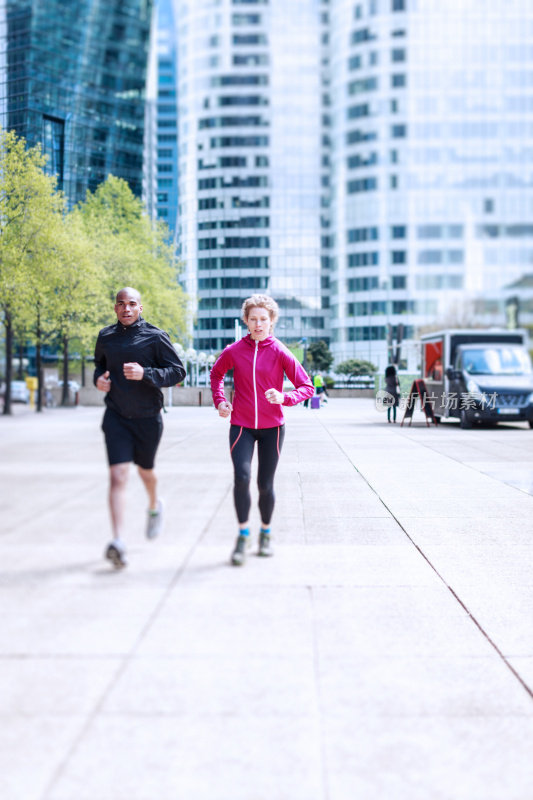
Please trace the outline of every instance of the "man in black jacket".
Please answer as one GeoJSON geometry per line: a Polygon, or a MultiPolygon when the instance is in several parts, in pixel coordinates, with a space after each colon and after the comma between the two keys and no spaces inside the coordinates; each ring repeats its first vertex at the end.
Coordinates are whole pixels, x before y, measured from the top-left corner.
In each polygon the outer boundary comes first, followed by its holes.
{"type": "Polygon", "coordinates": [[[126,566],[126,551],[123,539],[125,517],[126,489],[130,461],[135,463],[148,494],[149,504],[146,536],[151,540],[161,532],[163,517],[163,504],[157,493],[157,480],[154,470],[155,457],[163,429],[161,414],[163,399],[161,388],[175,385],[185,378],[185,369],[165,332],[147,322],[141,317],[142,307],[140,293],[136,290],[127,286],[117,293],[114,309],[117,316],[117,322],[100,330],[96,344],[94,382],[97,388],[104,393],[106,406],[102,426],[105,437],[110,473],[109,501],[113,538],[106,551],[106,556],[117,569],[126,566]]]}

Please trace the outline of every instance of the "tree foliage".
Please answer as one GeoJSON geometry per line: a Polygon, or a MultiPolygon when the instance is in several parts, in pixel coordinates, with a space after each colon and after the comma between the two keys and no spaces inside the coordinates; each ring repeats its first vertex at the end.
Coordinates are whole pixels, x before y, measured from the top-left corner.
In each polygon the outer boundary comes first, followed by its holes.
{"type": "Polygon", "coordinates": [[[359,376],[366,376],[374,374],[377,372],[377,366],[366,360],[352,358],[338,364],[336,368],[336,373],[348,375],[351,378],[359,376]]]}
{"type": "MultiPolygon", "coordinates": [[[[39,357],[43,344],[51,342],[63,355],[64,393],[67,389],[69,353],[74,351],[83,356],[91,354],[98,329],[114,320],[113,307],[116,292],[125,286],[132,286],[141,292],[145,317],[166,330],[176,339],[185,331],[186,298],[178,282],[179,266],[168,238],[168,227],[152,221],[125,181],[111,176],[71,212],[67,212],[63,196],[56,188],[56,179],[45,172],[46,160],[39,147],[27,148],[25,141],[11,132],[0,131],[0,321],[4,324],[6,361],[4,370],[6,386],[4,413],[10,413],[10,389],[14,340],[34,345],[37,353],[37,373],[41,380],[39,357]]],[[[41,386],[36,407],[40,408],[41,386]]]]}
{"type": "MultiPolygon", "coordinates": [[[[110,175],[79,207],[87,234],[91,239],[95,248],[95,256],[104,273],[104,287],[109,302],[113,301],[117,291],[125,286],[132,286],[140,291],[144,309],[143,313],[152,323],[161,327],[176,338],[184,333],[186,304],[185,296],[178,284],[179,265],[168,241],[168,227],[160,222],[154,222],[144,212],[141,201],[134,196],[126,182],[110,175]]],[[[101,322],[108,321],[110,303],[102,309],[101,322]]]]}
{"type": "Polygon", "coordinates": [[[56,190],[54,178],[45,174],[43,168],[45,161],[38,147],[26,149],[24,141],[11,132],[0,132],[0,305],[6,337],[5,392],[4,413],[10,413],[10,384],[12,369],[13,333],[24,335],[37,345],[41,343],[43,333],[54,326],[47,307],[54,285],[54,266],[50,254],[56,228],[60,223],[64,200],[56,190]],[[42,321],[35,327],[36,318],[42,321]]]}
{"type": "Polygon", "coordinates": [[[334,360],[334,357],[324,340],[319,340],[321,341],[311,343],[307,350],[307,355],[310,363],[309,365],[311,370],[316,371],[321,371],[328,372],[334,360]]]}

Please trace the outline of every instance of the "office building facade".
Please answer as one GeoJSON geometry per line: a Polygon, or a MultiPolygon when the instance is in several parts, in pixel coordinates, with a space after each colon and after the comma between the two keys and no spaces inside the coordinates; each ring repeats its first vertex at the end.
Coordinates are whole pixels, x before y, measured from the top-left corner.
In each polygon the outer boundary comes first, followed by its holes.
{"type": "Polygon", "coordinates": [[[412,370],[416,369],[418,357],[414,341],[418,331],[429,326],[506,324],[504,302],[527,273],[533,273],[533,191],[531,167],[533,154],[533,51],[531,47],[532,24],[529,4],[523,0],[460,1],[414,0],[332,0],[330,5],[331,69],[333,117],[331,216],[336,242],[332,288],[331,346],[337,361],[350,357],[367,358],[382,367],[388,361],[387,330],[395,337],[403,325],[403,356],[412,370]]]}
{"type": "Polygon", "coordinates": [[[105,3],[100,0],[83,0],[73,3],[47,0],[3,0],[0,9],[0,125],[24,137],[30,145],[40,144],[48,157],[48,170],[57,176],[58,183],[71,205],[84,198],[87,190],[93,191],[110,173],[127,181],[135,195],[142,196],[144,117],[144,97],[152,4],[152,0],[117,0],[105,3]]]}
{"type": "Polygon", "coordinates": [[[417,336],[430,326],[506,324],[505,305],[517,287],[531,284],[533,249],[531,170],[533,131],[531,24],[528,0],[448,0],[295,0],[288,5],[280,0],[174,0],[178,69],[179,206],[177,236],[187,292],[191,298],[191,326],[197,348],[218,350],[232,339],[241,299],[253,290],[267,291],[280,302],[283,317],[277,332],[287,341],[326,339],[338,362],[352,357],[368,359],[382,369],[394,354],[413,372],[418,366],[417,336]],[[402,339],[401,353],[390,347],[402,339]]]}
{"type": "Polygon", "coordinates": [[[167,224],[173,237],[175,236],[178,210],[178,148],[177,125],[177,54],[175,34],[175,21],[172,0],[158,0],[155,26],[156,48],[156,77],[157,91],[155,120],[156,118],[156,216],[167,224]]]}
{"type": "Polygon", "coordinates": [[[179,252],[184,265],[184,286],[192,302],[194,345],[202,350],[219,350],[235,338],[242,299],[256,290],[273,295],[282,309],[277,333],[288,343],[327,336],[327,289],[323,289],[321,206],[324,193],[321,181],[323,103],[321,82],[322,50],[320,4],[306,0],[293,0],[289,9],[281,0],[250,2],[198,0],[194,4],[175,0],[178,50],[179,198],[178,231],[179,252]]]}

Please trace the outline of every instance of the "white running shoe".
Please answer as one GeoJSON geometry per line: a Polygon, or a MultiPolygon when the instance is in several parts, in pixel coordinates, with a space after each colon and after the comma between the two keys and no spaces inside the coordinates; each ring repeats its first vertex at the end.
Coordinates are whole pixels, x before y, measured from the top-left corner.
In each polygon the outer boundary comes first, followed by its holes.
{"type": "Polygon", "coordinates": [[[108,545],[104,556],[109,560],[116,569],[121,569],[127,566],[126,553],[124,545],[116,539],[108,545]]]}
{"type": "Polygon", "coordinates": [[[163,525],[163,520],[164,504],[162,500],[158,498],[157,505],[157,510],[155,511],[149,510],[147,518],[146,537],[149,539],[154,539],[161,533],[163,525]]]}

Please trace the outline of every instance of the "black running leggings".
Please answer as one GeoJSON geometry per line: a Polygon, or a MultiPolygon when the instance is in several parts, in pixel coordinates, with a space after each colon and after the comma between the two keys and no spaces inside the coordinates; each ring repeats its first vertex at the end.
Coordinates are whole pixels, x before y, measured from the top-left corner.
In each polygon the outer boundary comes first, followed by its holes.
{"type": "Polygon", "coordinates": [[[251,465],[255,442],[258,442],[258,475],[257,480],[259,492],[259,508],[261,516],[261,522],[266,525],[270,524],[275,502],[275,498],[273,486],[274,477],[283,443],[285,431],[284,425],[277,427],[261,429],[254,429],[230,425],[230,452],[234,467],[234,501],[239,523],[247,522],[249,517],[251,502],[250,491],[251,465]]]}

